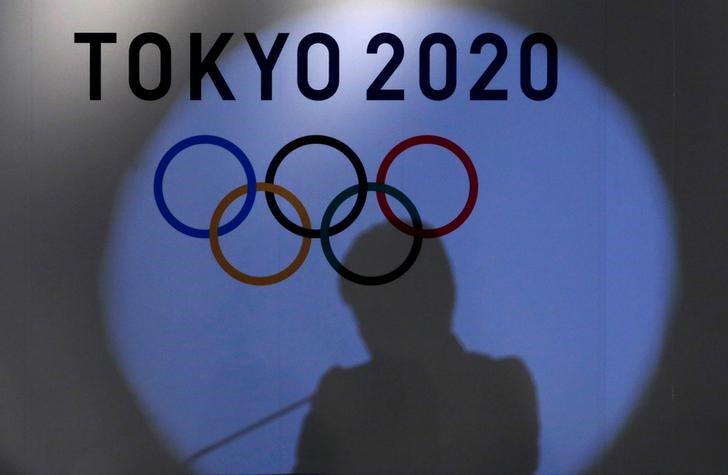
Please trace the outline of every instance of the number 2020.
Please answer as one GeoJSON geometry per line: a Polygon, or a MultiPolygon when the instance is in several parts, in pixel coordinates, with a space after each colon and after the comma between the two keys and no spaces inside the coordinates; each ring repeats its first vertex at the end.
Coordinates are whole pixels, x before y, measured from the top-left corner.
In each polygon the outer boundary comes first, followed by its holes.
{"type": "MultiPolygon", "coordinates": [[[[457,86],[457,48],[455,42],[449,35],[442,33],[431,33],[422,40],[419,50],[419,84],[422,94],[429,99],[439,102],[453,96],[457,86]],[[444,84],[440,87],[433,86],[431,75],[431,62],[432,48],[436,45],[443,46],[445,55],[445,75],[444,84]]],[[[520,86],[524,95],[534,101],[543,101],[553,96],[556,91],[558,83],[558,48],[553,38],[546,33],[533,33],[525,38],[520,48],[520,86]],[[533,47],[542,44],[546,53],[546,81],[544,87],[536,88],[533,84],[532,65],[533,47]]],[[[506,62],[508,51],[506,43],[502,37],[494,33],[482,33],[474,39],[470,48],[470,54],[480,55],[488,45],[495,47],[495,56],[471,88],[469,94],[470,99],[475,101],[488,100],[502,101],[508,99],[508,90],[487,88],[506,62]]],[[[392,89],[385,86],[404,59],[404,44],[395,34],[385,32],[373,36],[367,47],[367,54],[377,54],[382,45],[389,45],[392,49],[392,56],[367,90],[367,100],[404,100],[405,93],[404,89],[392,89]]]]}

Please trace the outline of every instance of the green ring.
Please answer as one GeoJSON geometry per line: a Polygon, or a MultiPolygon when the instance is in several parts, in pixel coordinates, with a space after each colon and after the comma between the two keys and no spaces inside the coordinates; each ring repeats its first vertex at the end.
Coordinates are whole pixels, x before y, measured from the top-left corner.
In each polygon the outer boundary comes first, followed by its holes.
{"type": "MultiPolygon", "coordinates": [[[[323,254],[333,269],[343,277],[352,282],[362,285],[374,286],[388,283],[398,278],[407,272],[416,260],[421,249],[423,237],[415,236],[411,249],[404,261],[395,269],[385,274],[377,276],[367,276],[356,273],[346,268],[336,257],[333,252],[330,241],[329,228],[335,212],[346,199],[358,193],[360,189],[360,185],[353,185],[343,191],[333,199],[324,212],[320,228],[320,238],[323,254]]],[[[382,192],[391,196],[401,202],[409,213],[413,223],[413,228],[422,229],[422,222],[419,214],[413,203],[404,193],[390,185],[382,183],[368,182],[366,186],[366,191],[382,192]]]]}

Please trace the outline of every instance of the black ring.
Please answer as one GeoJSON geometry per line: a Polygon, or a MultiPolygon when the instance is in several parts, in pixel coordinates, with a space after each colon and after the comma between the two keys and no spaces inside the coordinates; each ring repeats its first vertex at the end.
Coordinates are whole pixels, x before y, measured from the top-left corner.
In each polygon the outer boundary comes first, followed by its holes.
{"type": "MultiPolygon", "coordinates": [[[[354,205],[349,213],[341,221],[330,228],[329,235],[335,235],[348,228],[356,219],[364,208],[367,194],[367,181],[366,172],[363,164],[355,152],[346,144],[332,137],[324,135],[308,135],[293,140],[281,148],[271,161],[266,173],[265,182],[273,184],[276,172],[281,163],[291,152],[305,145],[316,144],[326,145],[340,151],[350,162],[356,171],[358,186],[357,195],[354,205]]],[[[305,228],[293,222],[286,217],[278,205],[274,193],[265,192],[265,199],[272,214],[281,225],[291,232],[301,237],[312,238],[320,238],[322,230],[305,228]]]]}

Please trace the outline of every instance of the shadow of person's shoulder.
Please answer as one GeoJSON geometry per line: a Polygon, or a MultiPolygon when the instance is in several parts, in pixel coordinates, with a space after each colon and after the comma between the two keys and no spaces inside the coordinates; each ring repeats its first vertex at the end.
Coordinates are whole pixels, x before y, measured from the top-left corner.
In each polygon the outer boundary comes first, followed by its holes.
{"type": "Polygon", "coordinates": [[[365,363],[350,367],[332,366],[321,378],[314,399],[317,406],[330,408],[338,408],[343,411],[348,411],[354,408],[361,409],[365,407],[370,411],[389,413],[393,409],[386,404],[394,405],[403,402],[399,399],[404,395],[407,378],[406,374],[400,366],[379,362],[369,361],[365,363]]]}
{"type": "Polygon", "coordinates": [[[370,361],[372,360],[356,365],[344,367],[337,365],[332,366],[321,378],[319,383],[319,387],[324,389],[338,386],[348,388],[353,388],[361,386],[369,386],[373,383],[383,383],[396,378],[401,377],[403,369],[399,364],[391,364],[387,362],[375,361],[370,361]]]}
{"type": "Polygon", "coordinates": [[[470,351],[466,351],[464,356],[468,359],[469,364],[479,368],[485,371],[490,371],[508,374],[529,374],[528,368],[521,358],[516,356],[494,357],[486,354],[470,351]]]}
{"type": "Polygon", "coordinates": [[[465,355],[467,371],[472,375],[475,380],[482,380],[490,388],[494,388],[494,383],[502,390],[510,394],[528,394],[534,392],[534,384],[529,370],[523,360],[515,356],[509,356],[497,358],[484,354],[467,351],[465,355]]]}
{"type": "Polygon", "coordinates": [[[313,410],[317,412],[320,418],[325,419],[329,427],[338,427],[342,425],[362,425],[368,417],[386,416],[391,413],[398,405],[395,400],[400,391],[401,387],[396,377],[389,377],[376,366],[368,363],[350,367],[333,366],[321,377],[315,394],[313,398],[313,410]]]}
{"type": "Polygon", "coordinates": [[[315,398],[319,400],[335,399],[343,397],[348,399],[354,394],[361,393],[366,386],[366,382],[371,379],[371,364],[361,364],[356,366],[346,367],[335,365],[328,369],[324,375],[320,378],[315,398]]]}
{"type": "Polygon", "coordinates": [[[371,373],[371,364],[367,363],[362,363],[362,364],[351,366],[345,366],[335,365],[329,368],[322,376],[319,382],[319,386],[326,386],[342,384],[352,384],[357,381],[367,377],[368,374],[371,373]]]}

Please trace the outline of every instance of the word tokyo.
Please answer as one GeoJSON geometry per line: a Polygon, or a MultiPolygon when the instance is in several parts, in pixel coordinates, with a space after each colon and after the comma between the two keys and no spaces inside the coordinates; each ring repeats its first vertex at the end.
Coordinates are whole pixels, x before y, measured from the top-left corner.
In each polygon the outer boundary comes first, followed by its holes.
{"type": "MultiPolygon", "coordinates": [[[[146,32],[133,37],[128,49],[128,77],[130,90],[138,98],[150,101],[161,99],[169,92],[172,82],[172,51],[169,41],[160,33],[146,32]],[[159,55],[159,81],[153,88],[142,84],[140,68],[142,50],[147,46],[157,48],[159,55]]],[[[337,40],[322,31],[303,36],[298,43],[296,77],[298,89],[303,96],[315,102],[330,99],[339,90],[341,53],[337,40]],[[315,87],[310,83],[309,70],[311,61],[325,61],[327,65],[327,78],[323,87],[315,87]],[[313,46],[325,50],[325,57],[309,58],[313,46]]],[[[437,32],[426,35],[419,44],[419,89],[423,96],[434,101],[441,101],[452,97],[457,88],[457,71],[458,49],[452,37],[444,33],[437,32]],[[444,52],[444,84],[432,85],[432,55],[436,47],[444,52]]],[[[527,36],[520,46],[520,89],[525,96],[534,101],[543,101],[553,96],[558,86],[558,48],[553,38],[546,33],[534,33],[527,36]],[[537,45],[545,56],[544,85],[534,85],[532,65],[537,45]]],[[[191,33],[189,47],[189,80],[190,100],[202,100],[202,80],[208,76],[222,100],[235,100],[235,96],[216,63],[234,34],[220,33],[210,48],[203,54],[202,33],[191,33]]],[[[372,74],[372,81],[366,91],[366,99],[374,101],[400,101],[405,99],[405,89],[385,87],[404,59],[405,47],[401,39],[393,33],[382,32],[373,36],[366,46],[366,54],[379,54],[382,46],[388,46],[383,54],[391,49],[391,55],[381,71],[372,74]]],[[[508,90],[488,87],[508,59],[508,48],[504,38],[488,31],[475,37],[469,48],[470,55],[480,55],[494,47],[495,55],[469,90],[469,99],[475,101],[508,100],[508,90]]],[[[255,33],[243,33],[244,37],[260,71],[260,100],[273,101],[273,86],[274,69],[289,38],[290,33],[278,33],[267,53],[255,33]]],[[[117,33],[77,32],[74,36],[74,43],[89,44],[89,100],[101,100],[102,45],[117,43],[117,33]]]]}

